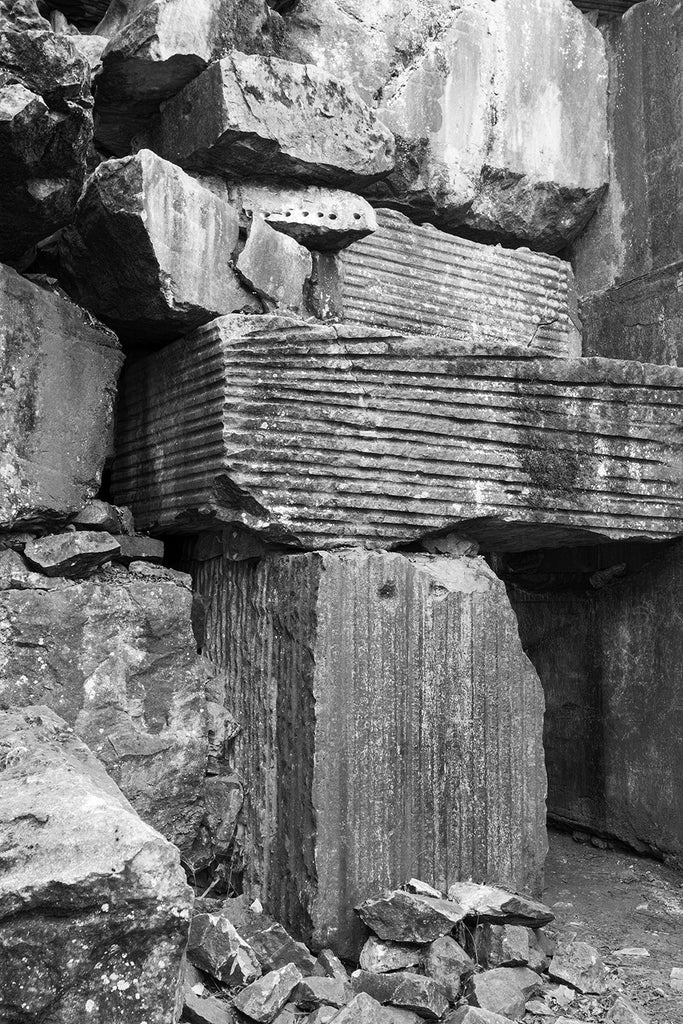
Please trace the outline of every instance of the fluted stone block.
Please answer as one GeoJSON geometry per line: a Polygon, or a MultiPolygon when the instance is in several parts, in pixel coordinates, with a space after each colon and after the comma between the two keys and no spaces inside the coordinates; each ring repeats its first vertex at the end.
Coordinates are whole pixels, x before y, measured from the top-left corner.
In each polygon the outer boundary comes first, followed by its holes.
{"type": "Polygon", "coordinates": [[[392,134],[346,84],[311,65],[236,52],[213,64],[163,107],[156,128],[150,136],[152,148],[168,159],[186,168],[230,176],[254,175],[355,189],[387,175],[394,165],[394,142],[392,134]]]}
{"type": "Polygon", "coordinates": [[[98,79],[95,128],[97,140],[115,155],[129,154],[132,138],[145,128],[160,104],[180,91],[210,64],[236,49],[246,52],[270,53],[282,29],[282,19],[263,0],[167,0],[114,0],[97,28],[97,33],[109,38],[102,59],[102,69],[98,79]]]}
{"type": "Polygon", "coordinates": [[[234,744],[234,763],[245,779],[245,858],[249,892],[260,895],[278,919],[316,948],[330,946],[343,955],[358,954],[365,932],[352,907],[381,888],[416,876],[444,890],[454,879],[501,880],[533,892],[540,886],[545,851],[545,774],[542,745],[543,696],[535,673],[523,653],[504,587],[481,558],[452,559],[356,551],[272,556],[257,563],[218,558],[198,564],[196,585],[207,604],[206,653],[228,672],[227,702],[244,729],[234,744]]]}
{"type": "Polygon", "coordinates": [[[683,643],[680,627],[681,594],[683,590],[683,543],[651,551],[647,565],[594,591],[530,592],[514,587],[509,592],[519,620],[521,639],[540,676],[546,695],[545,747],[549,778],[548,811],[563,823],[592,830],[683,863],[683,804],[680,783],[683,772],[683,713],[680,690],[683,643]]]}
{"type": "Polygon", "coordinates": [[[308,548],[347,546],[389,547],[458,528],[492,549],[539,548],[592,539],[668,539],[683,533],[683,370],[600,359],[532,359],[528,348],[406,337],[352,325],[324,326],[283,318],[233,316],[220,319],[136,366],[124,383],[112,491],[116,503],[132,506],[139,528],[191,532],[212,524],[236,523],[269,539],[308,548]]]}
{"type": "Polygon", "coordinates": [[[238,214],[229,204],[169,162],[144,149],[134,156],[102,162],[88,179],[78,205],[74,224],[65,231],[59,246],[63,281],[72,296],[111,326],[132,345],[147,345],[179,336],[220,315],[239,310],[261,311],[259,300],[245,288],[231,264],[239,234],[238,214]]]}
{"type": "Polygon", "coordinates": [[[524,345],[536,353],[570,356],[581,355],[581,339],[572,271],[568,263],[543,254],[496,248],[444,233],[431,226],[417,226],[397,211],[379,210],[377,232],[348,248],[340,257],[339,287],[343,319],[369,327],[380,327],[413,334],[428,333],[465,342],[475,340],[524,345]]]}
{"type": "Polygon", "coordinates": [[[67,299],[29,281],[6,267],[0,267],[0,396],[0,529],[36,522],[61,522],[81,509],[99,490],[101,474],[112,440],[113,412],[117,379],[124,358],[115,336],[67,299]]]}

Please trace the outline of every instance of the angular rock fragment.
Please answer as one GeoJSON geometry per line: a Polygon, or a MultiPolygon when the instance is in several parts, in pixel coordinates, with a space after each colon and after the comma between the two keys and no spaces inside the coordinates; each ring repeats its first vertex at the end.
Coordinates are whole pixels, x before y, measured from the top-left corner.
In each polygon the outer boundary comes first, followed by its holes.
{"type": "Polygon", "coordinates": [[[89,67],[66,35],[55,35],[36,11],[35,24],[31,19],[25,28],[3,17],[0,23],[0,178],[3,184],[0,200],[0,259],[6,262],[19,260],[30,247],[65,224],[73,214],[86,172],[86,160],[93,133],[89,67]]]}
{"type": "Polygon", "coordinates": [[[452,937],[447,935],[434,940],[424,952],[422,959],[422,965],[424,972],[438,984],[446,995],[450,1002],[455,1003],[459,996],[463,981],[475,971],[475,964],[465,951],[452,937]]]}
{"type": "Polygon", "coordinates": [[[440,987],[431,979],[418,974],[406,971],[400,971],[384,974],[378,974],[357,970],[351,977],[351,984],[356,992],[364,992],[383,1004],[388,1004],[415,1012],[421,1017],[428,1020],[439,1020],[448,1009],[448,1001],[440,987]]]}
{"type": "Polygon", "coordinates": [[[208,995],[201,996],[197,995],[186,984],[185,993],[185,999],[182,1019],[190,1024],[234,1024],[236,1019],[229,1005],[221,999],[208,995]]]}
{"type": "Polygon", "coordinates": [[[568,985],[582,993],[600,994],[605,991],[607,972],[597,950],[585,942],[576,941],[560,944],[557,949],[548,969],[550,976],[555,980],[568,985]]]}
{"type": "Polygon", "coordinates": [[[479,1007],[465,1006],[461,1006],[451,1015],[447,1019],[447,1024],[505,1024],[511,1019],[501,1015],[479,1007]]]}
{"type": "Polygon", "coordinates": [[[646,1024],[645,1019],[632,1003],[620,995],[615,1001],[608,1013],[606,1019],[607,1024],[646,1024]]]}
{"type": "Polygon", "coordinates": [[[232,184],[229,189],[230,200],[242,213],[242,217],[261,214],[269,226],[291,237],[306,248],[328,252],[335,252],[372,233],[377,227],[376,215],[369,203],[361,197],[345,191],[314,186],[283,187],[245,182],[232,184]]]}
{"type": "Polygon", "coordinates": [[[360,993],[349,1003],[338,1012],[332,1019],[337,1024],[395,1024],[390,1011],[385,1008],[376,1000],[365,993],[360,993]]]}
{"type": "Polygon", "coordinates": [[[119,545],[119,550],[115,558],[116,561],[128,566],[135,561],[148,561],[162,564],[164,556],[164,543],[154,538],[139,536],[116,535],[115,539],[119,545]]]}
{"type": "Polygon", "coordinates": [[[128,531],[124,531],[124,512],[109,503],[98,499],[92,499],[71,519],[71,523],[79,530],[102,530],[112,534],[120,534],[128,531]]]}
{"type": "Polygon", "coordinates": [[[288,964],[278,970],[270,972],[262,978],[249,985],[238,993],[234,1000],[235,1007],[246,1016],[262,1024],[270,1024],[289,999],[291,994],[302,979],[300,971],[293,964],[288,964]]]}
{"type": "MultiPolygon", "coordinates": [[[[245,784],[245,890],[259,895],[285,925],[315,948],[332,947],[339,955],[356,957],[367,935],[351,907],[384,886],[417,874],[445,888],[452,877],[513,877],[521,887],[538,888],[545,851],[545,789],[542,744],[543,695],[521,649],[503,585],[480,559],[447,559],[352,551],[273,556],[256,563],[217,557],[196,565],[196,585],[208,608],[205,653],[227,671],[232,711],[244,725],[231,754],[245,784]],[[416,621],[421,622],[420,647],[404,644],[416,621]],[[420,747],[407,743],[419,723],[420,747]],[[484,790],[474,785],[473,776],[491,780],[484,790]],[[399,771],[394,757],[397,746],[404,751],[399,771]],[[225,658],[227,635],[231,636],[230,659],[225,658]],[[508,779],[515,778],[511,800],[508,779]]],[[[420,938],[449,931],[462,916],[453,903],[403,893],[402,934],[420,938]]],[[[254,936],[233,917],[237,930],[256,949],[254,936]]]]}
{"type": "Polygon", "coordinates": [[[308,324],[286,319],[225,316],[138,365],[127,377],[119,415],[118,455],[113,469],[112,500],[132,506],[138,528],[156,531],[197,530],[234,522],[274,541],[314,548],[360,545],[388,547],[459,529],[486,549],[521,550],[603,539],[670,539],[683,533],[683,414],[683,370],[604,360],[528,359],[528,348],[459,345],[441,340],[403,338],[378,330],[308,324]],[[206,366],[206,387],[224,398],[197,409],[193,388],[198,365],[206,366]]]}
{"type": "Polygon", "coordinates": [[[76,583],[63,579],[50,580],[52,588],[0,590],[0,632],[4,640],[0,666],[0,701],[19,705],[48,704],[68,722],[97,755],[143,819],[188,853],[203,815],[201,801],[208,748],[204,693],[208,664],[197,657],[190,622],[192,599],[188,576],[178,580],[136,578],[120,567],[112,575],[76,583]]]}
{"type": "MultiPolygon", "coordinates": [[[[408,882],[404,884],[402,888],[409,893],[413,893],[419,896],[425,896],[440,899],[444,897],[441,891],[418,879],[411,878],[408,882]]],[[[471,551],[466,554],[476,554],[476,551],[471,551]]]]}
{"type": "Polygon", "coordinates": [[[6,267],[0,267],[0,320],[4,328],[0,337],[0,362],[3,366],[3,399],[0,405],[0,528],[15,528],[31,523],[60,523],[79,510],[99,489],[100,476],[110,445],[116,384],[123,357],[116,337],[67,300],[33,284],[6,267]]]}
{"type": "Polygon", "coordinates": [[[332,950],[324,949],[318,954],[316,973],[322,972],[323,976],[334,978],[343,981],[348,981],[348,973],[340,960],[332,950]]]}
{"type": "Polygon", "coordinates": [[[236,832],[237,820],[244,798],[243,786],[238,776],[231,775],[209,775],[204,781],[202,799],[204,814],[196,837],[187,859],[195,871],[207,867],[217,859],[224,858],[229,855],[231,844],[236,832]]]}
{"type": "Polygon", "coordinates": [[[101,163],[88,180],[80,200],[74,225],[65,232],[59,245],[64,282],[71,295],[133,343],[143,344],[179,336],[222,314],[241,309],[260,310],[260,304],[243,286],[230,265],[239,234],[238,216],[231,207],[178,168],[146,149],[133,156],[101,163]]]}
{"type": "Polygon", "coordinates": [[[383,92],[378,115],[397,137],[396,171],[372,191],[374,199],[385,199],[423,219],[450,228],[463,224],[479,235],[526,243],[547,252],[557,252],[581,230],[595,209],[604,190],[608,175],[606,133],[607,71],[602,36],[569,3],[546,3],[541,0],[480,0],[457,9],[449,25],[406,69],[391,81],[383,92]]]}
{"type": "MultiPolygon", "coordinates": [[[[338,1019],[338,1009],[335,1007],[323,1006],[314,1011],[307,1019],[307,1024],[330,1024],[331,1020],[338,1019]]],[[[362,1022],[361,1016],[355,1019],[362,1022]]]]}
{"type": "Polygon", "coordinates": [[[0,711],[0,834],[5,864],[0,880],[0,940],[3,958],[0,976],[0,1018],[28,1024],[48,1015],[55,1021],[124,1020],[133,1024],[166,1024],[175,1017],[180,969],[192,899],[175,847],[141,821],[85,745],[77,740],[65,722],[45,707],[34,707],[19,711],[0,711]]]}
{"type": "Polygon", "coordinates": [[[576,297],[570,264],[543,254],[488,246],[442,232],[429,225],[416,226],[400,213],[389,209],[377,212],[378,230],[365,240],[348,248],[340,257],[339,291],[342,317],[350,322],[408,333],[437,335],[468,343],[484,341],[527,347],[532,353],[571,357],[581,355],[581,336],[575,311],[576,297]]]}
{"type": "Polygon", "coordinates": [[[483,922],[539,927],[554,920],[554,915],[548,907],[526,896],[515,894],[493,886],[485,886],[467,882],[456,882],[448,888],[448,899],[456,902],[463,912],[463,916],[474,917],[483,922]]]}
{"type": "Polygon", "coordinates": [[[418,965],[421,960],[421,946],[412,945],[379,939],[374,936],[370,936],[361,950],[359,961],[360,968],[366,972],[379,973],[410,968],[418,965]]]}
{"type": "Polygon", "coordinates": [[[381,939],[394,942],[427,943],[453,930],[464,917],[464,911],[453,901],[420,896],[399,890],[364,900],[356,909],[363,922],[381,939]]]}
{"type": "Polygon", "coordinates": [[[523,926],[483,924],[477,926],[472,936],[473,951],[476,962],[487,968],[524,966],[529,964],[530,952],[530,931],[523,926]]]}
{"type": "Polygon", "coordinates": [[[311,976],[300,982],[294,992],[293,1000],[300,1009],[310,1012],[322,1005],[329,1005],[339,1008],[350,1002],[354,995],[354,990],[347,980],[340,980],[335,978],[311,976]]]}
{"type": "Polygon", "coordinates": [[[114,0],[96,31],[109,39],[102,57],[102,71],[98,77],[95,128],[97,141],[106,149],[117,155],[129,154],[132,137],[143,131],[161,103],[178,93],[210,64],[235,49],[251,53],[271,50],[280,28],[280,20],[264,0],[173,0],[114,0]]]}
{"type": "Polygon", "coordinates": [[[97,531],[73,531],[35,539],[26,544],[24,551],[24,557],[34,569],[50,577],[60,576],[72,579],[84,578],[93,574],[98,568],[120,553],[120,546],[118,541],[108,533],[97,531]]]}
{"type": "Polygon", "coordinates": [[[470,1003],[496,1014],[516,1020],[523,1016],[527,1000],[533,995],[542,991],[542,983],[537,974],[524,967],[520,968],[497,968],[473,975],[468,982],[466,995],[470,1003]]]}
{"type": "Polygon", "coordinates": [[[234,927],[227,918],[218,914],[198,913],[192,919],[188,941],[187,955],[189,962],[220,982],[233,986],[245,986],[260,978],[262,973],[258,959],[248,943],[241,938],[234,927]]]}
{"type": "Polygon", "coordinates": [[[260,177],[292,179],[306,183],[325,184],[354,189],[383,177],[392,169],[394,158],[393,136],[362,101],[341,82],[313,66],[236,52],[213,64],[179,94],[164,105],[152,137],[152,147],[164,157],[185,168],[230,176],[253,175],[256,169],[260,177]]]}
{"type": "Polygon", "coordinates": [[[252,218],[246,243],[236,262],[236,269],[250,291],[260,297],[267,311],[276,310],[302,312],[304,305],[304,287],[312,272],[312,261],[309,252],[294,240],[271,228],[259,213],[252,218]]]}

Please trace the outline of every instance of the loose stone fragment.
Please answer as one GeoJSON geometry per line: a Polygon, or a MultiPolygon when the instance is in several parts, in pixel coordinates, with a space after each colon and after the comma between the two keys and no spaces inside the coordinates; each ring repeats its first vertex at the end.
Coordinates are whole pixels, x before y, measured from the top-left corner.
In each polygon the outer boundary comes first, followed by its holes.
{"type": "Polygon", "coordinates": [[[439,890],[420,880],[412,878],[402,888],[406,891],[421,896],[434,897],[432,898],[443,899],[443,893],[439,890]]]}
{"type": "Polygon", "coordinates": [[[35,539],[27,543],[24,549],[24,556],[33,568],[50,577],[60,576],[73,579],[84,578],[93,574],[98,567],[109,561],[120,552],[119,542],[108,533],[97,531],[72,531],[35,539]]]}
{"type": "Polygon", "coordinates": [[[646,1020],[639,1012],[634,1005],[623,997],[619,996],[614,1003],[607,1015],[606,1020],[610,1024],[646,1024],[646,1020]]]}
{"type": "Polygon", "coordinates": [[[405,333],[434,335],[468,343],[488,341],[515,347],[523,343],[532,353],[572,357],[581,355],[581,334],[577,314],[577,300],[571,267],[566,261],[540,253],[494,247],[452,235],[428,225],[417,226],[396,210],[377,210],[378,231],[340,253],[338,274],[341,311],[344,319],[368,327],[388,328],[405,333]]]}
{"type": "Polygon", "coordinates": [[[523,1016],[527,1000],[533,995],[542,991],[543,985],[537,974],[525,968],[496,968],[472,976],[467,985],[466,996],[471,1004],[515,1020],[523,1016]]]}
{"type": "Polygon", "coordinates": [[[307,1024],[330,1024],[331,1020],[338,1019],[338,1009],[335,1007],[323,1006],[314,1011],[307,1019],[307,1024]]]}
{"type": "Polygon", "coordinates": [[[120,534],[122,530],[122,518],[118,509],[109,503],[98,499],[92,499],[71,520],[72,524],[79,530],[102,530],[112,534],[120,534]]]}
{"type": "Polygon", "coordinates": [[[420,963],[421,955],[421,948],[390,941],[384,941],[374,936],[370,936],[361,950],[359,961],[360,967],[365,971],[376,973],[398,970],[416,966],[420,963]]]}
{"type": "MultiPolygon", "coordinates": [[[[305,938],[313,949],[328,947],[355,960],[368,934],[352,907],[388,883],[396,885],[416,873],[446,888],[451,877],[503,872],[521,887],[537,888],[545,852],[545,790],[542,741],[543,694],[518,641],[517,627],[502,584],[480,558],[447,559],[359,551],[274,555],[257,562],[236,562],[223,555],[196,565],[197,588],[207,606],[206,654],[228,672],[232,712],[243,725],[231,756],[245,783],[245,891],[257,891],[289,929],[305,938]],[[499,765],[484,793],[471,783],[474,754],[479,765],[499,765]],[[392,751],[420,723],[421,746],[407,750],[399,772],[392,751]],[[417,614],[422,624],[419,650],[401,644],[417,614]],[[285,750],[296,750],[303,777],[294,781],[285,769],[285,750]],[[308,860],[284,860],[279,850],[301,851],[305,842],[308,860]],[[293,819],[285,810],[292,802],[316,816],[293,819]],[[226,659],[226,636],[239,639],[226,659]],[[503,779],[518,778],[512,797],[503,779]],[[275,666],[298,666],[294,675],[275,666]],[[314,864],[316,885],[309,884],[314,864]],[[483,710],[473,719],[472,706],[483,710]]],[[[403,892],[391,895],[385,923],[393,935],[413,941],[449,932],[462,917],[455,904],[403,892]]],[[[255,948],[255,940],[234,916],[235,928],[255,948]]]]}
{"type": "Polygon", "coordinates": [[[198,913],[193,917],[189,933],[187,955],[190,963],[209,974],[217,980],[235,986],[247,985],[259,978],[262,973],[259,962],[250,946],[242,939],[229,921],[219,914],[198,913]]]}
{"type": "Polygon", "coordinates": [[[163,563],[164,553],[164,543],[154,538],[139,536],[118,535],[114,538],[118,542],[120,550],[115,560],[125,565],[129,565],[137,560],[159,563],[163,563]]]}
{"type": "Polygon", "coordinates": [[[459,996],[463,981],[475,971],[475,964],[462,947],[450,936],[443,936],[432,942],[423,953],[422,964],[424,972],[436,982],[443,990],[450,1002],[455,1003],[459,996]]]}
{"type": "Polygon", "coordinates": [[[325,977],[317,977],[313,976],[302,980],[294,991],[293,1000],[299,1008],[308,1011],[312,1011],[321,1005],[329,1005],[339,1008],[351,1001],[354,995],[354,991],[348,981],[325,977]]]}
{"type": "Polygon", "coordinates": [[[60,523],[76,512],[99,490],[100,475],[110,446],[116,383],[123,357],[116,337],[72,303],[28,281],[6,267],[0,266],[0,362],[11,367],[11,386],[5,387],[0,408],[0,528],[14,528],[31,523],[60,523]]]}
{"type": "Polygon", "coordinates": [[[581,993],[589,993],[600,994],[605,991],[606,983],[606,969],[596,949],[585,942],[577,942],[561,943],[558,947],[547,971],[553,979],[569,985],[581,993]]]}
{"type": "Polygon", "coordinates": [[[511,893],[493,886],[485,886],[467,882],[456,882],[448,888],[448,899],[456,902],[462,909],[464,916],[475,917],[484,922],[539,927],[554,920],[554,915],[548,907],[527,897],[511,893]]]}
{"type": "Polygon", "coordinates": [[[294,240],[271,228],[260,214],[255,214],[252,220],[246,244],[236,262],[237,271],[249,289],[260,297],[268,311],[278,309],[302,312],[304,305],[304,287],[312,272],[311,254],[294,240]]]}
{"type": "Polygon", "coordinates": [[[62,226],[72,217],[86,172],[86,160],[93,133],[89,68],[67,36],[53,34],[47,22],[37,15],[24,27],[3,15],[0,26],[0,178],[2,182],[0,201],[0,259],[5,262],[19,260],[30,247],[62,226]]]}
{"type": "Polygon", "coordinates": [[[230,200],[242,214],[243,220],[250,215],[261,214],[269,226],[291,237],[308,249],[335,252],[377,230],[377,220],[374,210],[366,200],[349,192],[313,186],[302,186],[295,188],[245,182],[232,184],[229,189],[230,200]]]}
{"type": "Polygon", "coordinates": [[[386,1009],[376,1000],[365,993],[359,993],[353,1000],[339,1011],[332,1019],[337,1024],[395,1024],[390,1011],[386,1009]]]}
{"type": "Polygon", "coordinates": [[[234,999],[234,1005],[241,1013],[260,1024],[270,1024],[289,999],[293,991],[302,979],[301,972],[292,964],[288,964],[276,971],[272,971],[240,991],[234,999]]]}
{"type": "Polygon", "coordinates": [[[323,949],[318,956],[317,960],[316,973],[321,973],[325,976],[333,978],[343,981],[348,981],[348,972],[340,960],[332,950],[328,949],[323,949]]]}
{"type": "Polygon", "coordinates": [[[241,781],[236,774],[229,775],[209,775],[204,781],[201,801],[204,813],[197,835],[187,859],[195,871],[205,868],[218,858],[229,856],[231,843],[235,835],[238,816],[244,802],[244,791],[241,781]]]}
{"type": "Polygon", "coordinates": [[[675,967],[671,969],[670,980],[670,987],[676,991],[683,991],[683,968],[675,967]]]}
{"type": "Polygon", "coordinates": [[[98,33],[109,38],[102,60],[102,71],[98,77],[95,132],[98,142],[115,155],[124,155],[130,151],[131,138],[144,129],[161,102],[175,95],[210,64],[234,49],[252,52],[269,51],[281,27],[281,21],[264,0],[173,0],[114,0],[97,28],[98,33]]]}
{"type": "Polygon", "coordinates": [[[393,136],[351,89],[316,67],[236,52],[210,65],[207,70],[163,106],[156,129],[151,136],[153,148],[167,159],[183,167],[223,175],[253,175],[255,168],[261,176],[296,180],[306,183],[327,184],[354,189],[380,178],[391,170],[394,160],[393,136]]]}
{"type": "Polygon", "coordinates": [[[365,924],[381,939],[398,942],[427,943],[453,930],[464,917],[464,911],[454,902],[416,895],[400,890],[395,890],[376,897],[367,899],[355,909],[365,924]]]}
{"type": "Polygon", "coordinates": [[[182,1019],[190,1024],[234,1024],[236,1019],[230,1007],[226,1002],[208,994],[201,996],[195,994],[186,983],[185,990],[185,999],[182,1019]]]}
{"type": "Polygon", "coordinates": [[[529,964],[530,952],[530,931],[523,926],[482,924],[476,927],[473,934],[474,957],[479,964],[487,968],[523,966],[529,964]]]}
{"type": "Polygon", "coordinates": [[[166,1024],[175,1017],[181,967],[192,897],[176,849],[140,819],[95,758],[64,721],[43,706],[0,712],[0,841],[5,862],[0,880],[0,942],[3,950],[0,977],[0,1019],[33,1024],[48,1012],[54,1021],[124,1020],[129,1024],[166,1024]]]}
{"type": "Polygon", "coordinates": [[[77,300],[108,322],[118,333],[137,345],[176,337],[222,314],[241,309],[260,310],[260,304],[242,286],[230,264],[238,240],[239,226],[235,210],[178,168],[145,149],[133,156],[101,163],[87,181],[79,202],[74,226],[66,230],[59,245],[65,285],[77,300]]]}
{"type": "Polygon", "coordinates": [[[480,1007],[462,1006],[446,1019],[446,1024],[508,1024],[510,1018],[480,1007]]]}
{"type": "Polygon", "coordinates": [[[407,971],[401,971],[385,974],[378,974],[357,970],[351,975],[351,984],[356,992],[364,992],[384,1004],[389,1003],[393,1006],[409,1010],[428,1020],[439,1020],[448,1009],[448,1001],[440,987],[430,978],[407,971]]]}

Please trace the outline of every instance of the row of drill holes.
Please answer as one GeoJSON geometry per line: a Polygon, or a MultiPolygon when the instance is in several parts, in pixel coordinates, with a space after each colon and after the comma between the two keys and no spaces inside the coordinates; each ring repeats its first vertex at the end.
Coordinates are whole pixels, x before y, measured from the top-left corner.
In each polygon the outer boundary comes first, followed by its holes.
{"type": "MultiPolygon", "coordinates": [[[[337,220],[337,213],[331,213],[327,215],[330,220],[337,220]]],[[[353,216],[355,220],[361,220],[361,214],[356,212],[353,216]]],[[[285,217],[291,217],[293,212],[290,210],[285,213],[285,217]]],[[[309,211],[304,210],[301,214],[305,217],[309,216],[309,211]]],[[[326,215],[321,211],[317,213],[319,218],[323,218],[326,215]]],[[[274,214],[268,211],[263,214],[266,218],[274,214]]]]}

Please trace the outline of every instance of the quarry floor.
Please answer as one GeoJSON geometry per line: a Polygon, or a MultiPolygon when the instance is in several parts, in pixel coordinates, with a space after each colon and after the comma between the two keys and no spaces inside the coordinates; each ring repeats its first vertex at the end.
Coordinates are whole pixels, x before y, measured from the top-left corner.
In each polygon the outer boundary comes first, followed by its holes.
{"type": "MultiPolygon", "coordinates": [[[[683,968],[683,875],[659,862],[624,850],[600,849],[578,843],[568,834],[550,831],[544,900],[555,911],[558,936],[586,941],[597,948],[610,969],[612,986],[622,991],[653,1024],[683,1024],[683,992],[674,991],[669,984],[673,967],[683,968]],[[614,955],[623,949],[646,950],[650,955],[614,955]]],[[[579,1004],[571,1006],[565,1012],[578,1018],[599,1021],[604,1019],[606,1001],[583,996],[579,1004]]]]}

